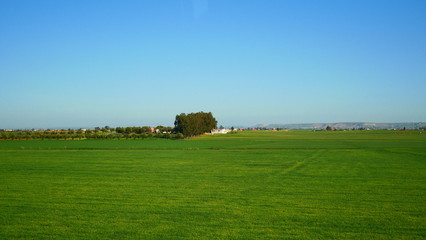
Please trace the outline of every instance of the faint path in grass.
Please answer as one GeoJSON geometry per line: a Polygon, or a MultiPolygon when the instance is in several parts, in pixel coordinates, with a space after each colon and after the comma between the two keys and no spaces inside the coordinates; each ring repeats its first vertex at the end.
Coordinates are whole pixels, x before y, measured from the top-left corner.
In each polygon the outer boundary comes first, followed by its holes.
{"type": "Polygon", "coordinates": [[[292,166],[281,171],[280,174],[283,175],[287,174],[296,170],[302,166],[307,162],[304,161],[301,161],[297,162],[293,165],[292,166]]]}
{"type": "Polygon", "coordinates": [[[316,159],[324,150],[320,150],[313,152],[312,155],[302,160],[298,161],[293,165],[287,168],[283,169],[278,172],[278,174],[283,175],[285,175],[293,172],[299,169],[304,166],[305,166],[305,164],[311,161],[316,159]]]}
{"type": "Polygon", "coordinates": [[[404,155],[408,154],[416,156],[420,156],[425,157],[426,155],[426,149],[416,148],[418,149],[412,148],[413,149],[399,148],[394,148],[390,149],[388,148],[379,149],[383,152],[386,152],[396,154],[404,155]]]}

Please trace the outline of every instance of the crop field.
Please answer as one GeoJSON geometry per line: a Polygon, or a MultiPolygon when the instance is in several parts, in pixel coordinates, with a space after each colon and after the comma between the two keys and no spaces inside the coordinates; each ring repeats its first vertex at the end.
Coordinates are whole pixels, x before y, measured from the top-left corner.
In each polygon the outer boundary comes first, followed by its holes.
{"type": "Polygon", "coordinates": [[[136,140],[48,140],[0,141],[0,239],[290,239],[426,239],[426,134],[418,131],[356,131],[322,132],[292,131],[286,132],[254,131],[223,135],[208,135],[186,140],[152,139],[136,140]]]}

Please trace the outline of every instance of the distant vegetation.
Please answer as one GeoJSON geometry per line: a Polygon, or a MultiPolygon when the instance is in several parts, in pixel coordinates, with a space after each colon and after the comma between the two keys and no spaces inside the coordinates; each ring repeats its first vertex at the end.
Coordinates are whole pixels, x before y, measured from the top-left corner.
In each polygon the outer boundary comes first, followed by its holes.
{"type": "Polygon", "coordinates": [[[211,113],[197,112],[199,113],[181,114],[176,116],[175,127],[167,127],[163,126],[151,127],[147,126],[139,127],[120,127],[112,128],[108,126],[102,127],[104,128],[97,127],[93,129],[76,129],[46,130],[0,130],[0,139],[5,140],[24,140],[39,139],[43,140],[47,139],[68,140],[99,139],[133,139],[156,138],[181,139],[186,137],[190,137],[200,135],[209,132],[217,126],[217,122],[211,113]]]}
{"type": "Polygon", "coordinates": [[[169,138],[176,139],[183,138],[183,134],[176,134],[172,133],[171,128],[163,127],[165,128],[135,127],[124,127],[110,128],[107,126],[103,128],[71,130],[73,129],[63,130],[52,130],[36,131],[24,130],[4,131],[0,131],[0,139],[9,140],[24,140],[39,139],[43,140],[47,139],[70,140],[97,139],[140,139],[156,137],[157,138],[169,138]]]}
{"type": "Polygon", "coordinates": [[[426,122],[405,122],[385,123],[363,122],[340,122],[336,123],[315,123],[293,124],[275,124],[261,125],[257,125],[253,128],[260,128],[273,129],[271,128],[280,129],[295,129],[318,130],[325,130],[328,125],[331,129],[340,130],[362,130],[375,129],[398,130],[408,129],[411,130],[422,130],[426,129],[426,122]]]}
{"type": "MultiPolygon", "coordinates": [[[[91,129],[50,129],[34,130],[36,129],[24,130],[20,129],[16,130],[10,130],[0,129],[0,140],[74,140],[97,139],[137,139],[154,138],[181,139],[193,137],[212,132],[212,130],[217,128],[217,121],[211,112],[199,112],[186,114],[182,113],[175,116],[174,127],[161,126],[152,127],[148,126],[136,127],[119,127],[113,128],[108,126],[91,129]]],[[[343,123],[321,124],[280,124],[260,125],[250,128],[238,128],[237,130],[253,131],[266,130],[280,131],[282,130],[287,131],[291,129],[321,131],[341,131],[368,130],[381,129],[402,131],[409,130],[417,130],[422,131],[426,130],[426,122],[408,123],[361,123],[343,123]]],[[[236,133],[235,128],[231,127],[229,130],[220,133],[236,133]]],[[[221,125],[219,129],[225,129],[221,125]]]]}

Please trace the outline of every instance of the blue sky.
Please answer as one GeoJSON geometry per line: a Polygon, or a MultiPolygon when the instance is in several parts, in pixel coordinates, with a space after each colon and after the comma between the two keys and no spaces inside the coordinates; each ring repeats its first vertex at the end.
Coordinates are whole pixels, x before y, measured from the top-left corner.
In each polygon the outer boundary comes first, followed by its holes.
{"type": "Polygon", "coordinates": [[[167,125],[172,126],[176,114],[203,111],[213,113],[221,125],[234,126],[274,123],[347,122],[352,121],[387,122],[426,121],[426,1],[383,0],[333,1],[239,0],[73,1],[29,1],[1,0],[0,8],[0,128],[32,128],[167,125]]]}

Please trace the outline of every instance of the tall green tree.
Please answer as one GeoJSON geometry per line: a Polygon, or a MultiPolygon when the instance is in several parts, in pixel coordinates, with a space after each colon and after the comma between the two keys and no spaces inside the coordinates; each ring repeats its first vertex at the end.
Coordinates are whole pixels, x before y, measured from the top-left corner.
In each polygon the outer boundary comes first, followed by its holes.
{"type": "Polygon", "coordinates": [[[176,115],[174,132],[183,134],[186,137],[194,136],[209,132],[217,126],[217,121],[213,116],[211,112],[206,113],[202,112],[193,113],[187,114],[183,113],[179,115],[176,115]]]}

